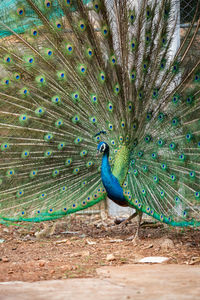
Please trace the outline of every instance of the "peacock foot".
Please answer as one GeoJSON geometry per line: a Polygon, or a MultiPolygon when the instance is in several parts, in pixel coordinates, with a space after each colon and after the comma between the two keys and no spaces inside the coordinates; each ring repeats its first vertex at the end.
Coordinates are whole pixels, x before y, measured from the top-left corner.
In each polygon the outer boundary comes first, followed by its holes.
{"type": "Polygon", "coordinates": [[[121,225],[123,227],[132,222],[130,221],[138,215],[138,212],[135,212],[127,218],[116,218],[114,221],[115,224],[117,225],[121,225]]]}
{"type": "Polygon", "coordinates": [[[115,225],[119,225],[124,223],[124,222],[128,220],[124,218],[115,218],[114,223],[115,225]]]}
{"type": "Polygon", "coordinates": [[[133,245],[137,245],[140,241],[140,239],[138,233],[137,233],[133,235],[132,235],[125,240],[130,241],[134,242],[133,243],[133,245]]]}

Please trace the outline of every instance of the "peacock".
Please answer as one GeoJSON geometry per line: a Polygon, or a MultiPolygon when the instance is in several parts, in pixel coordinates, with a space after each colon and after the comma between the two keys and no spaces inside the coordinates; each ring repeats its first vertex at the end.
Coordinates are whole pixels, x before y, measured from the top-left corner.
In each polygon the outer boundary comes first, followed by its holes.
{"type": "Polygon", "coordinates": [[[182,32],[181,40],[179,44],[179,11],[175,0],[46,0],[12,0],[3,2],[0,6],[0,60],[1,64],[0,99],[0,224],[17,224],[22,221],[37,222],[57,219],[93,206],[109,197],[116,205],[133,207],[141,220],[142,212],[170,226],[189,227],[200,227],[200,59],[194,49],[198,41],[198,33],[200,25],[198,0],[196,11],[189,27],[182,32]]]}

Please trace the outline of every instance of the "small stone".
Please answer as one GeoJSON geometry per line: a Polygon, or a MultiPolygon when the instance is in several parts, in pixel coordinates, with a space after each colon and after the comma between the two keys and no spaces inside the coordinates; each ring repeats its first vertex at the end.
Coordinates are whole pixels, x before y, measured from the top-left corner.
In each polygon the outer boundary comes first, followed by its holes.
{"type": "Polygon", "coordinates": [[[190,247],[192,247],[192,243],[190,242],[189,242],[185,244],[185,246],[190,247]]]}
{"type": "Polygon", "coordinates": [[[10,261],[9,258],[5,257],[3,257],[1,258],[2,262],[9,262],[10,261]]]}
{"type": "Polygon", "coordinates": [[[81,253],[73,253],[68,256],[70,257],[72,258],[73,257],[80,257],[81,255],[81,253]]]}
{"type": "Polygon", "coordinates": [[[54,274],[55,272],[55,270],[51,270],[50,273],[50,274],[54,274]]]}
{"type": "Polygon", "coordinates": [[[200,257],[192,257],[190,263],[189,261],[189,265],[194,265],[200,262],[200,257]]]}
{"type": "Polygon", "coordinates": [[[68,240],[66,243],[66,245],[72,245],[72,242],[68,240]]]}
{"type": "Polygon", "coordinates": [[[145,257],[139,260],[138,262],[141,263],[161,263],[166,262],[170,259],[166,257],[160,257],[154,256],[156,257],[145,257]]]}
{"type": "Polygon", "coordinates": [[[108,242],[113,243],[120,243],[124,241],[121,239],[113,239],[115,240],[111,240],[108,242]]]}
{"type": "Polygon", "coordinates": [[[67,231],[69,230],[62,232],[60,233],[63,234],[68,234],[72,235],[70,234],[75,235],[79,235],[80,231],[75,231],[77,232],[73,231],[67,231]]]}
{"type": "Polygon", "coordinates": [[[162,250],[166,250],[174,248],[174,242],[170,239],[167,238],[165,239],[161,242],[160,246],[162,250]]]}
{"type": "Polygon", "coordinates": [[[18,244],[19,244],[23,243],[22,240],[16,240],[15,243],[18,244]]]}
{"type": "Polygon", "coordinates": [[[83,234],[79,235],[79,238],[85,238],[86,236],[86,234],[83,234]]]}
{"type": "Polygon", "coordinates": [[[143,250],[153,248],[153,244],[149,244],[151,245],[148,245],[144,247],[143,246],[143,250]]]}
{"type": "Polygon", "coordinates": [[[87,251],[77,252],[79,253],[74,253],[70,254],[70,257],[82,257],[80,256],[85,257],[90,255],[90,252],[86,250],[87,251]]]}
{"type": "Polygon", "coordinates": [[[87,244],[92,245],[96,245],[96,242],[87,240],[87,244]]]}
{"type": "Polygon", "coordinates": [[[64,265],[60,267],[61,270],[66,271],[71,271],[72,269],[73,268],[69,265],[64,265]]]}
{"type": "Polygon", "coordinates": [[[115,257],[114,254],[108,254],[106,258],[107,261],[113,261],[117,259],[115,257]]]}
{"type": "Polygon", "coordinates": [[[81,256],[84,257],[90,256],[90,252],[86,250],[86,251],[81,252],[81,256]]]}
{"type": "Polygon", "coordinates": [[[41,260],[40,262],[39,260],[39,265],[40,267],[44,267],[45,265],[45,261],[41,260]]]}
{"type": "Polygon", "coordinates": [[[54,242],[54,244],[63,244],[64,243],[68,245],[71,245],[71,242],[67,239],[62,239],[64,240],[59,240],[54,242]]]}
{"type": "Polygon", "coordinates": [[[31,234],[26,234],[28,235],[24,236],[25,237],[21,240],[25,241],[29,241],[33,238],[29,235],[31,234]]]}

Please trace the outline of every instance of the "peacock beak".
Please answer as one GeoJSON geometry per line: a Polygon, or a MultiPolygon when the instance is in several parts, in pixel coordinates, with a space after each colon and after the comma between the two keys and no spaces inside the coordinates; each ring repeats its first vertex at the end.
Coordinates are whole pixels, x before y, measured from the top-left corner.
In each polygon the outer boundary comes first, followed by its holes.
{"type": "Polygon", "coordinates": [[[99,150],[97,150],[96,155],[97,157],[100,153],[99,150]]]}

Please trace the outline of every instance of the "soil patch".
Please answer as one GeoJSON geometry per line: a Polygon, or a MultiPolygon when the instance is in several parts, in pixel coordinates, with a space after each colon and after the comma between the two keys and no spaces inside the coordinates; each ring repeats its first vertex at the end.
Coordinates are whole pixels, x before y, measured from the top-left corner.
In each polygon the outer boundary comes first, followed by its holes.
{"type": "Polygon", "coordinates": [[[0,282],[11,281],[36,281],[57,279],[78,278],[89,278],[97,276],[96,269],[103,266],[118,266],[138,263],[139,259],[149,256],[164,256],[170,259],[164,264],[200,265],[200,231],[189,229],[182,230],[166,227],[159,223],[147,225],[140,230],[140,239],[136,244],[126,239],[134,233],[136,229],[136,223],[132,222],[126,226],[115,225],[113,219],[108,219],[106,223],[97,216],[73,216],[73,217],[55,222],[45,223],[45,229],[43,224],[21,224],[21,227],[9,226],[11,227],[0,226],[0,282]]]}

